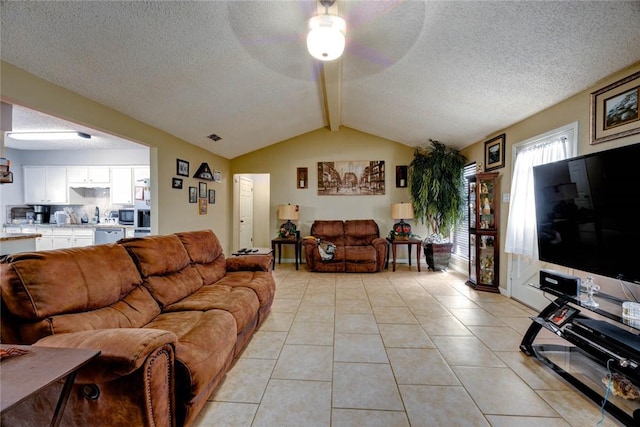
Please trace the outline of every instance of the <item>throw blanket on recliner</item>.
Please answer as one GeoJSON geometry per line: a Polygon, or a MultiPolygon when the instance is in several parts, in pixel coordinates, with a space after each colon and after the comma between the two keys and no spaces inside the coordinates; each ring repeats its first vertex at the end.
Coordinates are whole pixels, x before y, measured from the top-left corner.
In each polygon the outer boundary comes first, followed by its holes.
{"type": "Polygon", "coordinates": [[[329,261],[333,259],[336,250],[336,246],[333,243],[329,242],[322,242],[319,238],[318,241],[318,248],[322,261],[329,261]]]}

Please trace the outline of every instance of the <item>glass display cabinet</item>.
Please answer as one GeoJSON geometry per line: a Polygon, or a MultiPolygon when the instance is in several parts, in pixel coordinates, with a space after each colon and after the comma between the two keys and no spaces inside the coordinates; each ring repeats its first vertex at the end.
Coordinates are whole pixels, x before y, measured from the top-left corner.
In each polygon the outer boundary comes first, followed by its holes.
{"type": "Polygon", "coordinates": [[[474,289],[499,293],[499,190],[498,179],[499,173],[483,173],[468,177],[469,183],[468,203],[469,225],[469,277],[466,283],[474,289]]]}

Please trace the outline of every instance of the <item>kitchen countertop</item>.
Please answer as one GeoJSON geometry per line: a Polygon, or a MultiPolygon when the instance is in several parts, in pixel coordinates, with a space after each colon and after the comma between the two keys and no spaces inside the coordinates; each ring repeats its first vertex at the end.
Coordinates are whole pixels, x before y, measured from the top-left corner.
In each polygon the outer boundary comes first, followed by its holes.
{"type": "Polygon", "coordinates": [[[0,242],[13,241],[17,240],[32,239],[37,238],[42,236],[41,234],[35,233],[0,233],[0,242]]]}

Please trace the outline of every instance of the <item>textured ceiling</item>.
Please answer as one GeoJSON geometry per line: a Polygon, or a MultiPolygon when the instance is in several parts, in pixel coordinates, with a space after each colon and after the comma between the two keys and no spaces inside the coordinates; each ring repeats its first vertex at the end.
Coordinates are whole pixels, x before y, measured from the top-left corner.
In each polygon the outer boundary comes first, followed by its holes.
{"type": "Polygon", "coordinates": [[[1,2],[1,59],[229,159],[328,125],[329,110],[338,111],[338,124],[413,146],[432,138],[461,148],[586,89],[612,73],[640,60],[640,1],[364,1],[338,0],[337,8],[348,24],[347,47],[341,62],[341,72],[329,73],[305,51],[306,20],[317,12],[317,1],[183,1],[179,2],[111,1],[1,2]],[[324,84],[340,84],[339,97],[326,102],[324,84]],[[214,143],[205,137],[214,132],[224,139],[214,143]]]}

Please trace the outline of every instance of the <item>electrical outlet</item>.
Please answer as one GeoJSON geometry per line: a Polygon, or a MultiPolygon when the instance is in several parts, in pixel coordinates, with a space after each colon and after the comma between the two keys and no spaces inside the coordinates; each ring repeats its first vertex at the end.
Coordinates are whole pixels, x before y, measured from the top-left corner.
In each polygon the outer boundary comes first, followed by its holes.
{"type": "Polygon", "coordinates": [[[510,201],[510,193],[503,193],[502,198],[502,202],[505,203],[509,203],[510,201]]]}

